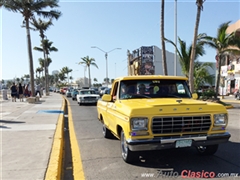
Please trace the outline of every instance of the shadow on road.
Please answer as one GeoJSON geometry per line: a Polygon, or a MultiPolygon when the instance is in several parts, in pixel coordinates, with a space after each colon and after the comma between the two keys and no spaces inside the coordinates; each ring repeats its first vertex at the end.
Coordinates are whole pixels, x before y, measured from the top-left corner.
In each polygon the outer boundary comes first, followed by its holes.
{"type": "Polygon", "coordinates": [[[15,124],[22,123],[26,123],[22,121],[18,121],[4,120],[0,120],[0,123],[6,123],[13,124],[17,123],[15,124]]]}
{"type": "Polygon", "coordinates": [[[240,143],[228,142],[220,145],[218,151],[215,155],[209,156],[205,156],[199,155],[195,148],[173,149],[157,151],[151,151],[139,152],[140,157],[138,162],[137,162],[132,165],[148,168],[156,168],[156,172],[160,169],[173,169],[173,171],[178,173],[179,175],[183,172],[191,171],[192,172],[214,172],[215,174],[228,173],[238,173],[240,176],[240,143]]]}

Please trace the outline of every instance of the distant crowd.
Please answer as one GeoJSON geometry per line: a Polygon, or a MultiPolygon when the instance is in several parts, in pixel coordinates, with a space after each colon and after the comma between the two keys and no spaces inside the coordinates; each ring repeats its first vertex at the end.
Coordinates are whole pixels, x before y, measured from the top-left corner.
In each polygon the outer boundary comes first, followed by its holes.
{"type": "MultiPolygon", "coordinates": [[[[23,98],[27,98],[31,96],[32,95],[31,90],[31,85],[29,83],[25,85],[25,84],[23,85],[20,83],[19,82],[17,86],[15,83],[13,83],[10,89],[11,91],[12,102],[16,102],[17,97],[20,101],[21,102],[23,102],[23,98]]],[[[41,99],[43,93],[43,89],[41,85],[42,84],[36,84],[35,87],[35,93],[36,97],[38,94],[41,99]]]]}

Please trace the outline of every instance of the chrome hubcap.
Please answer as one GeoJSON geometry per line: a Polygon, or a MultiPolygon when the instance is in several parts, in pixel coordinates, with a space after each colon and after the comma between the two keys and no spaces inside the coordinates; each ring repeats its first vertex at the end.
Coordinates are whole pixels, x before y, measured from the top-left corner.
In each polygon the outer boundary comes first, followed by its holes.
{"type": "Polygon", "coordinates": [[[122,154],[124,158],[126,158],[128,151],[128,149],[125,137],[123,131],[121,135],[121,140],[122,154]]]}

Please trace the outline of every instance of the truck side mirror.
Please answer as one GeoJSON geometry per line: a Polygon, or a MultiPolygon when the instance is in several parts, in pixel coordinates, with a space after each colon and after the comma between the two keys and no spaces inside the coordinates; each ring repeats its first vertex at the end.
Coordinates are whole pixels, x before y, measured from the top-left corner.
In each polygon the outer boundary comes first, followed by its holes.
{"type": "Polygon", "coordinates": [[[102,100],[107,102],[111,102],[112,100],[112,96],[109,94],[105,94],[102,96],[102,100]]]}
{"type": "Polygon", "coordinates": [[[197,93],[193,93],[192,96],[193,99],[198,99],[198,94],[197,93]]]}

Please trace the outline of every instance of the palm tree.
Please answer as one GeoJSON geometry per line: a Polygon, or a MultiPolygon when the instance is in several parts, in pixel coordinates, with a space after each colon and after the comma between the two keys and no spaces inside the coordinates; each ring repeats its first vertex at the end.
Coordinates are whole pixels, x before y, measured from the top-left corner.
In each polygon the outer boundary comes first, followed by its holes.
{"type": "Polygon", "coordinates": [[[20,82],[20,78],[16,78],[17,84],[20,82]]]}
{"type": "Polygon", "coordinates": [[[24,77],[22,75],[21,80],[21,82],[24,82],[24,77]]]}
{"type": "Polygon", "coordinates": [[[51,87],[54,83],[54,75],[49,75],[48,80],[49,78],[49,85],[51,85],[51,87]]]}
{"type": "Polygon", "coordinates": [[[194,35],[192,44],[192,48],[190,60],[189,79],[190,91],[193,92],[194,88],[193,74],[194,72],[194,63],[196,51],[196,48],[198,33],[199,24],[200,20],[201,12],[203,9],[203,3],[206,1],[204,0],[196,0],[197,9],[196,24],[195,22],[194,35]]]}
{"type": "Polygon", "coordinates": [[[36,68],[36,75],[38,72],[39,76],[38,76],[40,79],[40,73],[42,72],[42,68],[41,67],[37,67],[39,68],[36,68]]]}
{"type": "Polygon", "coordinates": [[[73,82],[73,80],[72,82],[73,78],[71,75],[69,78],[71,81],[72,84],[73,82]]]}
{"type": "Polygon", "coordinates": [[[63,81],[68,77],[66,77],[64,72],[61,71],[58,75],[58,78],[61,80],[59,81],[63,81]]]}
{"type": "Polygon", "coordinates": [[[194,89],[197,90],[202,86],[207,83],[211,85],[212,87],[215,78],[214,74],[210,74],[208,70],[209,67],[213,69],[213,63],[208,62],[202,63],[198,62],[200,61],[195,61],[194,68],[194,89]]]}
{"type": "Polygon", "coordinates": [[[97,69],[98,67],[96,63],[95,64],[95,59],[93,58],[89,58],[89,56],[88,56],[81,58],[83,60],[77,64],[82,64],[86,65],[87,68],[88,66],[88,71],[89,77],[88,82],[90,88],[91,86],[91,82],[90,69],[90,65],[95,66],[97,69]]]}
{"type": "MultiPolygon", "coordinates": [[[[45,34],[44,34],[47,29],[49,29],[50,26],[53,25],[52,22],[52,18],[50,18],[50,20],[46,22],[42,20],[39,17],[39,20],[33,19],[33,22],[30,23],[34,26],[34,30],[35,30],[39,31],[40,35],[39,35],[41,38],[41,40],[43,43],[45,36],[46,38],[45,34]]],[[[46,52],[46,51],[43,47],[43,55],[45,60],[44,62],[45,76],[48,77],[47,75],[48,73],[48,68],[49,64],[47,63],[48,59],[46,52]]],[[[47,86],[49,86],[49,83],[47,83],[48,82],[48,78],[46,78],[46,85],[47,86]]],[[[59,11],[58,15],[58,19],[61,15],[61,14],[59,11]]],[[[47,95],[48,93],[48,89],[50,89],[46,87],[47,90],[47,95]]]]}
{"type": "Polygon", "coordinates": [[[14,81],[7,81],[7,87],[10,88],[12,86],[13,82],[14,81]]]}
{"type": "Polygon", "coordinates": [[[94,78],[93,81],[97,83],[98,82],[97,78],[94,78]]]}
{"type": "Polygon", "coordinates": [[[164,35],[164,6],[165,0],[162,0],[161,7],[161,36],[162,52],[162,61],[163,71],[163,75],[168,75],[167,67],[166,58],[165,42],[164,39],[165,38],[164,35]]]}
{"type": "Polygon", "coordinates": [[[201,39],[201,41],[217,51],[218,67],[217,65],[218,69],[217,78],[215,90],[216,91],[215,98],[217,98],[219,90],[220,78],[221,66],[223,62],[222,60],[225,58],[226,53],[231,52],[236,53],[240,53],[240,49],[239,51],[240,45],[240,38],[238,38],[235,36],[235,32],[230,33],[232,34],[227,34],[227,32],[226,31],[229,25],[230,21],[228,22],[222,23],[219,27],[217,31],[217,36],[215,37],[207,36],[203,36],[201,39]],[[237,47],[239,49],[237,49],[233,47],[237,47]]]}
{"type": "Polygon", "coordinates": [[[58,0],[6,0],[0,0],[0,5],[7,9],[7,10],[11,11],[15,13],[19,13],[23,16],[24,20],[23,21],[25,29],[26,27],[27,41],[28,51],[29,61],[29,65],[30,69],[29,69],[31,84],[31,88],[32,96],[35,96],[34,81],[34,71],[33,62],[32,49],[30,31],[30,26],[29,28],[30,21],[34,19],[36,14],[37,15],[42,16],[45,18],[56,18],[56,20],[59,16],[59,12],[55,10],[53,10],[47,11],[43,9],[49,8],[51,9],[59,6],[58,4],[58,0]]]}
{"type": "MultiPolygon", "coordinates": [[[[55,47],[52,47],[52,43],[54,42],[51,42],[47,39],[43,39],[41,42],[40,46],[42,47],[34,47],[34,50],[36,50],[44,53],[44,60],[45,58],[44,65],[45,73],[45,77],[48,77],[48,67],[51,62],[51,58],[50,60],[48,56],[49,55],[51,51],[57,51],[59,50],[55,47]]],[[[45,78],[45,82],[46,94],[48,94],[49,85],[48,84],[48,78],[45,78]]]]}
{"type": "Polygon", "coordinates": [[[25,74],[24,77],[25,78],[26,78],[27,83],[29,78],[30,78],[29,74],[25,74]]]}
{"type": "MultiPolygon", "coordinates": [[[[191,57],[192,45],[188,47],[186,46],[186,42],[180,39],[180,37],[178,37],[178,41],[179,43],[180,49],[178,49],[176,44],[170,40],[166,39],[165,40],[173,45],[176,49],[179,57],[179,61],[182,68],[182,72],[185,76],[189,78],[190,62],[191,57]]],[[[198,43],[196,45],[196,51],[194,60],[198,59],[199,56],[203,56],[205,53],[205,49],[204,51],[203,45],[199,40],[198,43]]],[[[199,37],[200,38],[204,35],[200,34],[199,37]]]]}
{"type": "MultiPolygon", "coordinates": [[[[213,64],[211,63],[205,62],[207,63],[201,63],[197,61],[197,60],[199,56],[203,56],[205,53],[205,51],[203,47],[203,43],[201,41],[197,41],[196,48],[194,68],[194,76],[193,74],[194,80],[194,90],[191,92],[198,90],[199,86],[204,84],[207,83],[212,84],[213,78],[214,80],[214,75],[209,74],[208,68],[213,68],[213,64]]],[[[182,73],[187,77],[189,77],[190,60],[192,48],[192,45],[191,45],[187,48],[185,41],[182,41],[178,36],[178,40],[180,47],[180,49],[178,49],[176,45],[171,41],[167,39],[164,39],[168,42],[172,44],[176,48],[179,58],[180,63],[182,68],[182,73]]],[[[199,39],[204,36],[202,35],[204,34],[200,34],[198,35],[198,39],[199,39]]]]}
{"type": "Polygon", "coordinates": [[[72,73],[72,69],[71,69],[66,66],[67,67],[63,67],[61,70],[62,73],[67,74],[68,83],[69,85],[69,75],[68,75],[71,71],[72,73]]]}
{"type": "Polygon", "coordinates": [[[109,83],[110,78],[109,80],[109,78],[104,78],[104,82],[107,83],[109,83]]]}

